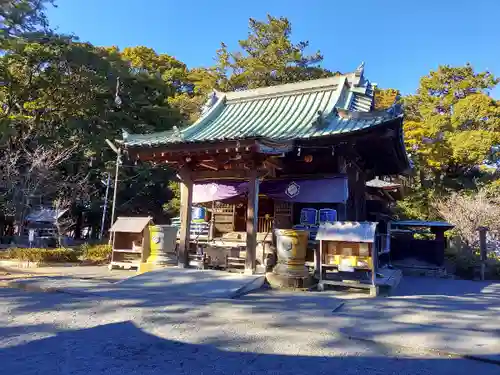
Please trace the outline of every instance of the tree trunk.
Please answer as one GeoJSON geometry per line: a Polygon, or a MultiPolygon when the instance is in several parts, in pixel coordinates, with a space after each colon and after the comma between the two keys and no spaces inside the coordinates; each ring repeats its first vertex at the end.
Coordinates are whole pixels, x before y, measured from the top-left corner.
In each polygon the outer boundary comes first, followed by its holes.
{"type": "Polygon", "coordinates": [[[81,235],[83,220],[83,213],[81,209],[77,209],[77,217],[75,225],[74,235],[74,239],[77,240],[81,239],[81,235]]]}
{"type": "Polygon", "coordinates": [[[434,181],[433,181],[435,189],[438,190],[440,190],[441,184],[441,171],[434,171],[434,181]]]}

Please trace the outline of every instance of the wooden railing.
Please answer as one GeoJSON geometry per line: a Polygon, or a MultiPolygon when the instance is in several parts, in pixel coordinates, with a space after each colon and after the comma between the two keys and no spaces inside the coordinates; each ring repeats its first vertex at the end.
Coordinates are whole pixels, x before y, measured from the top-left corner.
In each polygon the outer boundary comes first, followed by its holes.
{"type": "Polygon", "coordinates": [[[258,217],[258,219],[257,232],[266,233],[272,231],[273,219],[272,217],[268,217],[262,216],[264,217],[258,217]]]}

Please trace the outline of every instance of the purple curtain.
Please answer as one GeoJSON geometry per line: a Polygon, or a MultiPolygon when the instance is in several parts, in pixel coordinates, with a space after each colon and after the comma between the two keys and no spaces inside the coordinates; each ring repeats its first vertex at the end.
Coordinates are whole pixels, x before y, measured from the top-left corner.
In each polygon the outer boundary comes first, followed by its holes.
{"type": "Polygon", "coordinates": [[[343,176],[319,179],[308,179],[302,180],[298,179],[294,180],[289,179],[277,180],[266,180],[261,183],[260,189],[261,193],[266,195],[271,198],[277,200],[301,203],[346,203],[348,196],[348,187],[347,178],[343,176]]]}
{"type": "MultiPolygon", "coordinates": [[[[338,176],[319,179],[290,179],[268,180],[263,181],[260,185],[260,193],[266,195],[270,198],[277,200],[302,203],[346,203],[348,196],[348,185],[346,176],[338,176]]],[[[248,183],[240,181],[220,181],[195,184],[193,188],[193,203],[204,203],[214,201],[223,200],[247,193],[248,189],[248,183]]]]}
{"type": "Polygon", "coordinates": [[[194,184],[193,189],[193,203],[204,203],[214,201],[224,200],[233,197],[246,193],[248,189],[248,183],[240,181],[229,181],[225,182],[210,182],[198,184],[194,184]]]}

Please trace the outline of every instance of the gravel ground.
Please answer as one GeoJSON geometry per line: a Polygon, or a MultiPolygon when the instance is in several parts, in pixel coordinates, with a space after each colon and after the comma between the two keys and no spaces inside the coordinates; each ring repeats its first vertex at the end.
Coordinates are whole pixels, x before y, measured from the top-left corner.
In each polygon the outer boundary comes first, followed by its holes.
{"type": "Polygon", "coordinates": [[[410,374],[499,374],[500,366],[463,359],[445,357],[409,349],[397,350],[378,344],[348,340],[323,327],[317,317],[331,313],[328,303],[323,300],[321,306],[316,306],[313,300],[281,300],[279,296],[267,296],[264,301],[258,296],[244,298],[240,301],[197,299],[172,299],[168,305],[149,300],[122,300],[98,299],[55,293],[33,293],[10,289],[0,289],[0,361],[2,373],[19,375],[32,374],[221,374],[410,374]]]}
{"type": "Polygon", "coordinates": [[[114,270],[110,271],[106,265],[96,266],[84,266],[62,267],[48,267],[26,268],[5,267],[0,265],[0,280],[8,278],[23,277],[44,276],[49,275],[66,276],[75,278],[86,279],[101,280],[105,282],[116,282],[136,275],[136,272],[131,270],[114,270]]]}

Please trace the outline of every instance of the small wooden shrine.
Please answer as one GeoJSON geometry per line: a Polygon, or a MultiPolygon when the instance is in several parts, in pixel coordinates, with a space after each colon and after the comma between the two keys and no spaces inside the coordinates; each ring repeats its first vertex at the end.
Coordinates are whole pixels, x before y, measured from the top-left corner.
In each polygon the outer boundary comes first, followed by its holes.
{"type": "Polygon", "coordinates": [[[187,267],[190,245],[193,202],[204,206],[212,213],[210,221],[210,236],[213,241],[232,230],[238,233],[233,240],[244,243],[245,272],[254,272],[256,268],[258,243],[264,242],[271,228],[290,229],[299,222],[302,208],[334,209],[338,220],[365,221],[367,216],[366,201],[366,182],[377,176],[396,175],[408,169],[408,162],[403,142],[402,116],[397,105],[385,111],[372,111],[374,86],[364,77],[363,63],[354,73],[321,79],[250,90],[224,93],[214,91],[207,102],[198,121],[188,127],[165,132],[139,135],[125,133],[121,144],[130,159],[167,164],[176,170],[181,181],[181,218],[179,264],[187,267]]]}
{"type": "Polygon", "coordinates": [[[152,224],[152,217],[118,217],[110,229],[113,235],[111,261],[109,267],[111,269],[116,267],[131,268],[135,268],[139,269],[140,264],[146,260],[150,252],[150,242],[149,225],[152,224]]]}

